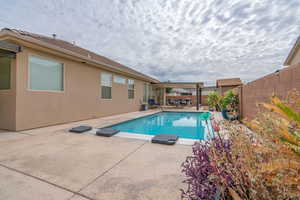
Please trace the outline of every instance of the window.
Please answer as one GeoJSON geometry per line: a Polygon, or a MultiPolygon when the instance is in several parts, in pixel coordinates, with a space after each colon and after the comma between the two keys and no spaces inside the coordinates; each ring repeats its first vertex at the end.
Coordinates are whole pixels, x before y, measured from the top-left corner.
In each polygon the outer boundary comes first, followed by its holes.
{"type": "Polygon", "coordinates": [[[101,73],[101,98],[104,99],[112,99],[112,75],[107,73],[101,73]]]}
{"type": "Polygon", "coordinates": [[[63,91],[64,89],[63,78],[64,70],[63,64],[58,62],[48,60],[43,58],[33,56],[29,56],[29,88],[33,90],[37,90],[56,91],[63,91]]]}
{"type": "Polygon", "coordinates": [[[149,99],[150,89],[149,83],[144,83],[144,86],[143,99],[144,102],[148,102],[149,99]]]}
{"type": "Polygon", "coordinates": [[[126,84],[126,79],[122,77],[118,76],[114,76],[114,82],[117,83],[122,84],[126,84]]]}
{"type": "Polygon", "coordinates": [[[128,99],[134,99],[134,80],[128,79],[128,99]]]}
{"type": "Polygon", "coordinates": [[[11,69],[10,65],[11,63],[11,59],[7,57],[0,57],[0,90],[6,90],[10,89],[11,77],[11,69]]]}

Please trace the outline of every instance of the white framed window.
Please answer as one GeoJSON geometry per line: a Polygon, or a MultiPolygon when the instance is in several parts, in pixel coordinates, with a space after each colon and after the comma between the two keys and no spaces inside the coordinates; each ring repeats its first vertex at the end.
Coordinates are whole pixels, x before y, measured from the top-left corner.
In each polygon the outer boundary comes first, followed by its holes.
{"type": "Polygon", "coordinates": [[[108,73],[101,73],[101,98],[104,99],[112,99],[112,75],[108,73]]]}
{"type": "Polygon", "coordinates": [[[126,79],[120,76],[118,76],[114,75],[114,82],[117,83],[122,84],[126,84],[126,79]]]}
{"type": "Polygon", "coordinates": [[[33,56],[29,56],[29,89],[31,90],[52,91],[63,91],[64,89],[64,68],[63,63],[61,63],[49,60],[44,58],[33,56]]]}
{"type": "Polygon", "coordinates": [[[134,88],[135,90],[134,85],[134,80],[130,79],[128,79],[128,99],[134,99],[134,88]]]}
{"type": "Polygon", "coordinates": [[[11,58],[5,57],[0,57],[0,90],[7,90],[11,89],[11,58]]]}

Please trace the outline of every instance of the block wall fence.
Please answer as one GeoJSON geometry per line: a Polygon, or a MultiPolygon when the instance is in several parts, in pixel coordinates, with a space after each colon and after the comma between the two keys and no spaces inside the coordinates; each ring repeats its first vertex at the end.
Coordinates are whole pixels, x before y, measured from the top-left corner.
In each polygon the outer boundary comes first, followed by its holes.
{"type": "Polygon", "coordinates": [[[293,89],[297,89],[300,93],[300,63],[298,63],[293,65],[286,67],[276,72],[270,74],[251,82],[237,88],[239,94],[240,104],[240,108],[241,118],[250,120],[255,118],[257,111],[258,113],[257,103],[270,103],[270,97],[274,94],[283,100],[287,96],[288,92],[293,89]]]}

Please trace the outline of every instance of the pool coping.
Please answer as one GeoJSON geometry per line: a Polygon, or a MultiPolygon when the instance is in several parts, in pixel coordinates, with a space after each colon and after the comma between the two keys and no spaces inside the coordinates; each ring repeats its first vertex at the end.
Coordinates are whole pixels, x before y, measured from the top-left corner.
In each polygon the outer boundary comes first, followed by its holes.
{"type": "MultiPolygon", "coordinates": [[[[141,134],[125,132],[120,132],[111,137],[118,137],[132,139],[142,140],[146,141],[151,142],[152,138],[156,135],[151,135],[141,134]]],[[[179,138],[175,144],[185,145],[189,145],[189,146],[193,145],[197,142],[206,141],[204,140],[193,139],[183,138],[179,138]]],[[[96,133],[97,129],[92,129],[91,131],[85,132],[91,134],[96,135],[96,133]]]]}

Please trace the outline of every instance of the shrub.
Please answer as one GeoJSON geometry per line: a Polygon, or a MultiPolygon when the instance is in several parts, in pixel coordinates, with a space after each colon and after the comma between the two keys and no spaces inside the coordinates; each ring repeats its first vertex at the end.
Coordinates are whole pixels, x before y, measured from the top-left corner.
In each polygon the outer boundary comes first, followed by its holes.
{"type": "MultiPolygon", "coordinates": [[[[282,101],[275,96],[271,97],[271,103],[269,104],[263,103],[259,105],[260,111],[258,114],[257,118],[249,122],[245,122],[256,134],[253,136],[255,143],[250,143],[252,147],[250,154],[245,152],[243,159],[247,170],[252,178],[256,181],[253,189],[258,193],[264,194],[264,196],[269,196],[269,199],[298,199],[300,196],[300,140],[299,129],[300,131],[299,105],[297,105],[300,100],[300,95],[296,90],[292,90],[284,101],[282,101]]],[[[238,148],[243,150],[241,144],[238,148]]],[[[242,142],[249,142],[249,139],[242,142]]],[[[233,143],[238,144],[238,142],[233,143]]]]}
{"type": "Polygon", "coordinates": [[[190,200],[195,199],[203,199],[212,200],[215,198],[217,191],[217,185],[214,180],[209,176],[213,174],[214,169],[209,157],[210,151],[209,145],[205,144],[197,143],[193,146],[193,156],[187,157],[185,162],[182,165],[182,171],[185,175],[188,178],[184,181],[188,186],[187,190],[182,190],[182,199],[186,199],[190,200]]]}
{"type": "Polygon", "coordinates": [[[207,98],[207,102],[210,107],[215,108],[215,110],[219,111],[219,109],[220,111],[219,104],[221,97],[217,92],[213,92],[209,94],[207,98]]]}
{"type": "Polygon", "coordinates": [[[221,199],[230,199],[234,196],[239,196],[233,188],[239,188],[236,190],[246,190],[249,184],[247,183],[248,179],[246,173],[242,171],[239,162],[237,162],[238,157],[236,157],[232,154],[231,145],[231,141],[223,138],[219,135],[204,143],[196,143],[193,147],[193,155],[188,157],[182,165],[182,171],[187,178],[183,182],[187,184],[187,190],[182,190],[182,199],[193,200],[214,200],[217,196],[221,199]],[[233,179],[234,175],[236,179],[233,179]]]}
{"type": "Polygon", "coordinates": [[[225,106],[230,110],[236,112],[238,111],[239,100],[238,95],[233,92],[233,90],[228,90],[230,91],[227,91],[223,99],[225,106]]]}
{"type": "Polygon", "coordinates": [[[299,152],[300,138],[299,106],[300,98],[300,94],[294,91],[289,94],[287,99],[282,101],[275,97],[271,97],[271,104],[260,104],[261,111],[256,119],[250,122],[244,122],[256,132],[253,132],[238,122],[234,122],[223,121],[219,124],[226,134],[226,140],[224,135],[217,133],[216,137],[204,143],[196,144],[193,148],[193,155],[187,158],[183,165],[183,172],[186,176],[187,189],[182,191],[182,199],[194,200],[207,199],[213,199],[218,195],[223,199],[232,199],[236,200],[241,199],[255,200],[259,199],[264,200],[272,199],[285,200],[300,199],[300,156],[299,152]]]}
{"type": "Polygon", "coordinates": [[[210,107],[214,107],[217,111],[220,111],[220,109],[228,109],[237,113],[239,101],[237,93],[236,95],[232,90],[230,90],[226,92],[224,96],[222,96],[216,92],[211,93],[208,95],[207,102],[210,107]]]}

